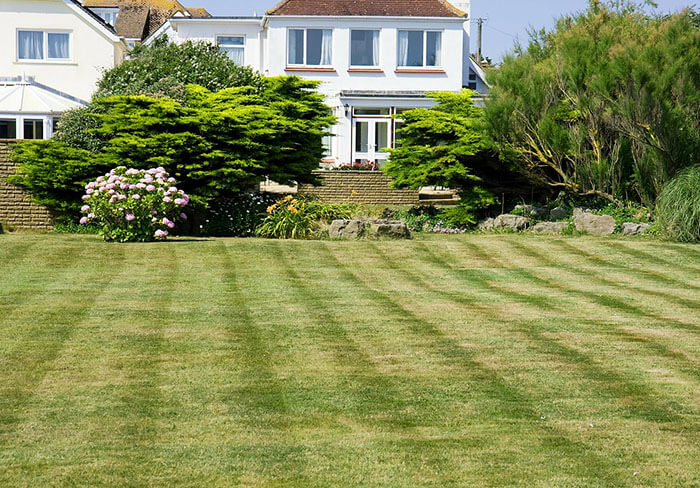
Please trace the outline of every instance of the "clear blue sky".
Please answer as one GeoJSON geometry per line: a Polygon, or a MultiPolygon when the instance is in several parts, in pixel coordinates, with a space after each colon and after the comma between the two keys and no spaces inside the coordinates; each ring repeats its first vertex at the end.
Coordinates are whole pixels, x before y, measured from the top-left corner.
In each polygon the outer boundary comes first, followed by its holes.
{"type": "MultiPolygon", "coordinates": [[[[484,31],[484,54],[499,62],[503,54],[512,49],[514,42],[518,39],[524,43],[527,39],[528,28],[549,28],[554,24],[554,20],[564,14],[582,10],[588,5],[588,0],[472,0],[472,20],[481,17],[486,19],[484,31]]],[[[212,15],[227,16],[261,14],[279,2],[275,0],[180,0],[184,5],[190,7],[206,7],[212,15]]],[[[700,0],[656,0],[660,12],[676,11],[700,2],[700,0]]],[[[476,33],[476,24],[473,20],[472,29],[472,51],[475,51],[476,33]]]]}

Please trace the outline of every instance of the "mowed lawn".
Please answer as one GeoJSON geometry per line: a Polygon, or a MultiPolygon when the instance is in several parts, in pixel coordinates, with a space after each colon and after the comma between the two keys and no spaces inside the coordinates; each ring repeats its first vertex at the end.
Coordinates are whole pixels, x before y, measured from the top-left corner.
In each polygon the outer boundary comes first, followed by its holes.
{"type": "Polygon", "coordinates": [[[698,487],[700,478],[700,247],[658,241],[506,235],[422,236],[408,242],[298,242],[249,239],[178,241],[149,244],[107,244],[92,236],[0,235],[0,487],[104,486],[133,487],[203,486],[448,487],[698,487]]]}

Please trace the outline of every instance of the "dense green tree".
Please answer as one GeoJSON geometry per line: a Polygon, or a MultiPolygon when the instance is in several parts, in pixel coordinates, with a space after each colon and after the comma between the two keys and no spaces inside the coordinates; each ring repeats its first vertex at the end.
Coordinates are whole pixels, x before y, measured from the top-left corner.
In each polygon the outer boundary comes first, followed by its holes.
{"type": "Polygon", "coordinates": [[[401,187],[418,188],[425,186],[442,186],[458,189],[462,198],[462,206],[452,213],[453,223],[461,225],[475,222],[477,210],[491,205],[494,201],[493,195],[483,185],[478,169],[495,161],[484,129],[483,109],[474,106],[472,96],[474,92],[465,89],[461,93],[439,92],[430,94],[437,102],[434,107],[413,109],[399,114],[404,123],[398,131],[400,137],[398,147],[393,150],[383,170],[394,178],[394,184],[401,187]]]}
{"type": "Polygon", "coordinates": [[[605,3],[593,0],[586,12],[562,18],[553,32],[533,34],[528,46],[516,49],[490,77],[494,87],[485,113],[489,130],[505,158],[512,161],[535,181],[579,195],[599,195],[611,200],[618,198],[635,198],[652,205],[661,187],[679,170],[698,161],[700,154],[700,117],[698,112],[700,87],[700,32],[697,28],[697,17],[689,11],[661,18],[651,18],[637,5],[624,1],[605,3]]]}
{"type": "Polygon", "coordinates": [[[72,147],[60,140],[34,142],[28,141],[16,147],[15,158],[19,163],[19,172],[14,181],[28,189],[59,213],[74,211],[79,204],[81,187],[88,180],[117,166],[124,165],[140,169],[162,166],[181,183],[181,187],[198,203],[205,204],[215,198],[229,195],[252,186],[268,177],[280,182],[312,182],[311,170],[316,169],[323,154],[321,141],[334,121],[323,101],[323,97],[315,92],[317,83],[294,77],[266,78],[260,87],[239,87],[212,92],[201,86],[187,85],[185,102],[139,95],[115,96],[94,101],[95,111],[90,114],[95,119],[95,127],[87,129],[100,142],[99,150],[93,152],[72,147]]]}

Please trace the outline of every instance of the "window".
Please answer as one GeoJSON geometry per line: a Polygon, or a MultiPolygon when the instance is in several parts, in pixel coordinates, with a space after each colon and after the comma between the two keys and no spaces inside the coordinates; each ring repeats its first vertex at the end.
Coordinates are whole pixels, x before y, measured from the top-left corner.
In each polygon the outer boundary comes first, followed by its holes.
{"type": "Polygon", "coordinates": [[[17,139],[16,120],[14,119],[0,119],[0,139],[17,139]]]}
{"type": "Polygon", "coordinates": [[[391,109],[388,107],[353,107],[353,114],[356,116],[391,116],[391,109]]]}
{"type": "Polygon", "coordinates": [[[290,29],[288,32],[288,65],[319,66],[330,66],[332,63],[332,30],[328,29],[290,29]]]}
{"type": "Polygon", "coordinates": [[[115,26],[119,12],[119,8],[90,8],[91,11],[100,17],[108,24],[112,26],[115,26]]]}
{"type": "Polygon", "coordinates": [[[23,60],[68,60],[71,58],[70,51],[70,33],[64,32],[52,32],[21,30],[18,33],[18,59],[23,60]]]}
{"type": "Polygon", "coordinates": [[[43,139],[43,119],[25,119],[23,124],[24,130],[24,139],[43,139]]]}
{"type": "Polygon", "coordinates": [[[244,53],[245,49],[245,40],[244,36],[217,36],[217,43],[221,51],[226,53],[231,60],[237,65],[242,66],[245,64],[245,57],[244,53]]]}
{"type": "Polygon", "coordinates": [[[379,30],[351,30],[351,66],[379,66],[379,30]]]}
{"type": "Polygon", "coordinates": [[[477,76],[474,72],[470,70],[469,75],[469,81],[477,81],[477,76]]]}
{"type": "Polygon", "coordinates": [[[398,31],[398,63],[399,67],[435,67],[441,65],[442,37],[442,33],[435,31],[398,31]]]}

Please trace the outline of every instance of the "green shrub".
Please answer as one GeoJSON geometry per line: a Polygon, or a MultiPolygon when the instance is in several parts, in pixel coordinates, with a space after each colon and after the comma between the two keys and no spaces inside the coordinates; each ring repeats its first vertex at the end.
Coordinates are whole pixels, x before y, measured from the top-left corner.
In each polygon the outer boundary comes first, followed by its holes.
{"type": "Polygon", "coordinates": [[[352,206],[343,204],[328,204],[310,199],[295,198],[290,195],[279,200],[267,208],[267,216],[256,232],[258,236],[271,238],[290,239],[308,239],[314,237],[321,228],[322,223],[329,223],[333,220],[349,218],[352,214],[352,206]]]}
{"type": "Polygon", "coordinates": [[[277,197],[273,195],[262,193],[243,193],[231,197],[218,199],[212,202],[209,207],[202,213],[199,232],[203,235],[217,237],[246,237],[254,235],[257,227],[264,221],[266,214],[266,209],[276,201],[277,197]]]}
{"type": "Polygon", "coordinates": [[[661,228],[670,237],[682,242],[700,242],[700,164],[683,171],[664,186],[657,203],[656,215],[661,228]]]}
{"type": "Polygon", "coordinates": [[[441,210],[432,205],[430,206],[416,206],[406,209],[402,209],[392,212],[387,217],[394,219],[404,221],[412,232],[426,232],[433,228],[441,222],[441,210]]]}
{"type": "Polygon", "coordinates": [[[607,215],[614,218],[618,229],[624,222],[643,223],[647,223],[651,222],[652,216],[650,211],[643,205],[634,202],[626,201],[628,202],[616,203],[610,203],[599,209],[595,209],[591,212],[598,215],[607,215]]]}

